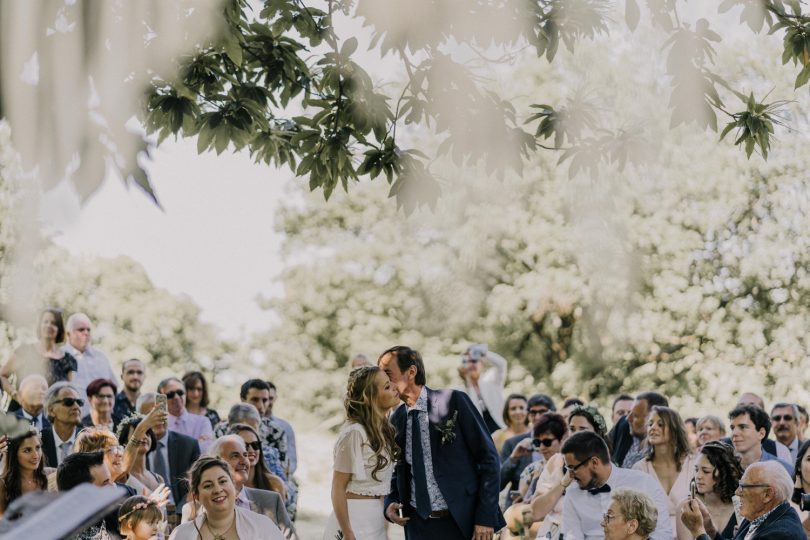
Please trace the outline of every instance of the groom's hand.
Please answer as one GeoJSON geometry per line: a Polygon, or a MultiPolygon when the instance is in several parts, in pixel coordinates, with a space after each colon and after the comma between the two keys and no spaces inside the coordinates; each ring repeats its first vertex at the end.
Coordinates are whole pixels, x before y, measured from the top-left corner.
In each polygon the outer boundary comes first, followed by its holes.
{"type": "Polygon", "coordinates": [[[492,540],[494,535],[494,528],[479,525],[475,525],[474,530],[474,534],[472,540],[492,540]]]}
{"type": "Polygon", "coordinates": [[[404,527],[409,520],[409,518],[405,517],[400,518],[398,514],[398,510],[402,508],[402,505],[398,503],[390,503],[385,512],[387,518],[392,522],[396,524],[404,527]]]}

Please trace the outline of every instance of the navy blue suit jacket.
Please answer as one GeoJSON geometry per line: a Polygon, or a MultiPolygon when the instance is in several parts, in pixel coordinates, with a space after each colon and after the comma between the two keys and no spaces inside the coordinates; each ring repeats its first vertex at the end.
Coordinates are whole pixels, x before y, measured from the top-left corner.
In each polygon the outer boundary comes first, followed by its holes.
{"type": "MultiPolygon", "coordinates": [[[[500,478],[500,465],[496,448],[480,414],[465,393],[452,390],[434,390],[427,388],[430,445],[434,476],[452,517],[466,538],[472,538],[475,525],[491,527],[498,531],[506,525],[498,505],[500,478]],[[453,429],[454,437],[442,443],[442,434],[436,426],[445,424],[458,411],[458,417],[453,429]]],[[[401,451],[401,459],[395,466],[390,493],[385,499],[385,509],[394,502],[403,504],[406,509],[410,507],[411,495],[411,469],[405,459],[405,443],[407,411],[403,404],[392,414],[391,421],[397,431],[397,443],[401,451]]]]}
{"type": "MultiPolygon", "coordinates": [[[[775,508],[772,512],[756,530],[750,540],[808,540],[798,515],[789,503],[785,502],[775,508]]],[[[746,536],[751,523],[744,519],[736,534],[731,538],[724,537],[719,533],[715,536],[715,540],[743,540],[746,536]]],[[[700,535],[697,540],[708,540],[708,535],[700,535]]]]}

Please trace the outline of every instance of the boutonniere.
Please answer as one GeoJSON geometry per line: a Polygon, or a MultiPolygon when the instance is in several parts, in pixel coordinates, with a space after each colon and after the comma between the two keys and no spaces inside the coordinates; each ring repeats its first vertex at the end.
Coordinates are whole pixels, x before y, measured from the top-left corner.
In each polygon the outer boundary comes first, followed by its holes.
{"type": "Polygon", "coordinates": [[[455,440],[456,436],[454,429],[457,422],[458,411],[456,410],[453,414],[451,418],[442,423],[435,426],[436,429],[440,432],[441,436],[441,444],[443,445],[447,443],[455,440]]]}

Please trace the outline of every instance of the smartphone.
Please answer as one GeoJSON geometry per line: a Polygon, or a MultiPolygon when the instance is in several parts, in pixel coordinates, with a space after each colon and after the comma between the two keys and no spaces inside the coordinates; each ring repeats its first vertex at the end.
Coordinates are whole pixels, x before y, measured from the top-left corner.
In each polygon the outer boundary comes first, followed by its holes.
{"type": "Polygon", "coordinates": [[[398,518],[403,519],[405,518],[404,511],[404,507],[401,506],[401,507],[397,509],[397,514],[398,518]]]}
{"type": "Polygon", "coordinates": [[[517,498],[521,497],[521,494],[519,490],[510,490],[509,493],[509,498],[513,500],[517,499],[517,498]]]}
{"type": "Polygon", "coordinates": [[[156,397],[155,402],[156,400],[156,406],[160,408],[165,412],[167,412],[167,396],[164,394],[157,394],[156,397]]]}
{"type": "Polygon", "coordinates": [[[697,494],[696,487],[696,483],[694,479],[690,482],[690,499],[695,499],[697,494]]]}

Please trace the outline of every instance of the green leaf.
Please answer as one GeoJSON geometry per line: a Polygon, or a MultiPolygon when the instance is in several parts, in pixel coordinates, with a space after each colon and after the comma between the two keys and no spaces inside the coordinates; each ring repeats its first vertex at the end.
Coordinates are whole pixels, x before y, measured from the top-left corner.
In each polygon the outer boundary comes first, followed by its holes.
{"type": "Polygon", "coordinates": [[[728,123],[721,133],[720,138],[719,140],[723,140],[725,136],[737,126],[737,122],[736,121],[728,123]]]}
{"type": "Polygon", "coordinates": [[[810,63],[803,68],[797,77],[795,84],[794,89],[797,89],[806,84],[810,78],[810,63]]]}
{"type": "Polygon", "coordinates": [[[358,41],[355,37],[351,37],[345,41],[340,51],[341,55],[347,58],[353,54],[356,50],[358,46],[358,41]]]}

